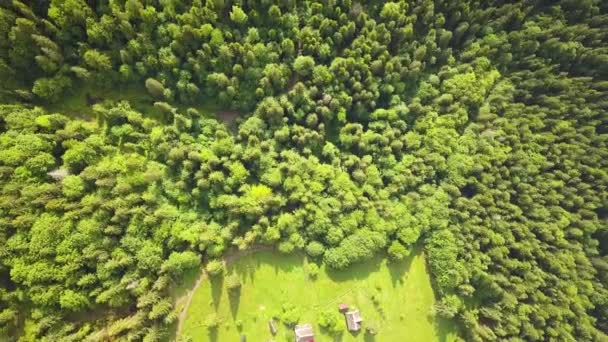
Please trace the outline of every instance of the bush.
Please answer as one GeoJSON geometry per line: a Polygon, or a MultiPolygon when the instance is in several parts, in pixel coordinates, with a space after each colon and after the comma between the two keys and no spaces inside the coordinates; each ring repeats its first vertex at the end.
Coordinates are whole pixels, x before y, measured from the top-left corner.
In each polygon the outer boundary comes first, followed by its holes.
{"type": "Polygon", "coordinates": [[[409,250],[405,247],[398,241],[393,241],[388,249],[388,254],[391,259],[397,261],[402,260],[409,255],[409,250]]]}
{"type": "Polygon", "coordinates": [[[300,311],[294,304],[288,303],[284,303],[282,306],[282,310],[280,314],[278,316],[281,321],[285,324],[289,326],[293,326],[298,323],[298,322],[300,318],[300,311]]]}
{"type": "Polygon", "coordinates": [[[195,268],[200,265],[200,255],[190,251],[183,252],[172,252],[169,256],[169,258],[164,261],[161,267],[161,271],[171,274],[174,279],[178,278],[182,275],[187,271],[195,268]]]}
{"type": "Polygon", "coordinates": [[[165,94],[165,89],[163,85],[158,81],[152,78],[148,78],[145,82],[145,86],[150,94],[154,97],[159,99],[164,98],[165,94]]]}
{"type": "Polygon", "coordinates": [[[450,319],[454,317],[463,306],[462,300],[458,296],[454,295],[448,295],[443,297],[440,302],[436,303],[433,308],[433,313],[440,317],[450,319]]]}
{"type": "Polygon", "coordinates": [[[247,21],[248,17],[247,15],[240,7],[236,6],[232,6],[232,10],[230,14],[230,19],[234,22],[238,24],[243,24],[247,21]]]}
{"type": "Polygon", "coordinates": [[[318,275],[319,272],[319,268],[317,264],[313,263],[308,263],[305,267],[305,272],[309,278],[314,279],[316,279],[318,275]]]}
{"type": "Polygon", "coordinates": [[[306,253],[312,257],[318,257],[322,256],[325,252],[325,246],[321,243],[317,241],[311,241],[306,247],[306,253]]]}
{"type": "Polygon", "coordinates": [[[331,335],[336,335],[343,331],[343,318],[341,314],[337,311],[333,309],[328,309],[320,313],[318,322],[320,326],[328,331],[331,335]]]}
{"type": "Polygon", "coordinates": [[[35,81],[31,92],[42,98],[50,102],[54,102],[58,101],[61,96],[67,89],[71,87],[72,83],[70,78],[63,76],[56,76],[52,78],[40,78],[35,81]]]}
{"type": "Polygon", "coordinates": [[[226,279],[226,286],[228,290],[232,292],[236,291],[240,289],[242,285],[240,278],[236,273],[231,273],[226,279]]]}
{"type": "Polygon", "coordinates": [[[82,178],[76,175],[68,175],[63,179],[62,184],[62,191],[65,196],[72,199],[80,197],[84,194],[85,184],[82,178]]]}
{"type": "Polygon", "coordinates": [[[208,274],[213,277],[216,276],[223,274],[224,270],[224,263],[220,260],[215,259],[210,261],[209,261],[205,268],[208,274]]]}
{"type": "Polygon", "coordinates": [[[296,73],[301,76],[309,76],[312,72],[313,69],[315,65],[315,62],[313,58],[309,56],[298,56],[295,60],[293,65],[296,73]]]}
{"type": "Polygon", "coordinates": [[[221,323],[222,322],[220,317],[215,313],[210,313],[206,318],[204,322],[204,326],[209,330],[213,330],[218,328],[218,327],[221,323]]]}

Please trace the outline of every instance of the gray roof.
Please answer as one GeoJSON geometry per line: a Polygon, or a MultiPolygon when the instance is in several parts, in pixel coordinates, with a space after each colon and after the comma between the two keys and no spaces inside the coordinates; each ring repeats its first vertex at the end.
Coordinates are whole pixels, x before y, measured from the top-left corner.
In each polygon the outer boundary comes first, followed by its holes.
{"type": "Polygon", "coordinates": [[[312,324],[306,323],[304,324],[296,325],[294,329],[294,331],[296,336],[295,341],[298,342],[309,342],[314,336],[312,328],[312,324]]]}
{"type": "Polygon", "coordinates": [[[276,334],[277,330],[277,327],[275,321],[272,319],[270,319],[269,322],[269,326],[270,330],[273,335],[276,334]]]}
{"type": "Polygon", "coordinates": [[[360,330],[361,326],[361,322],[363,321],[358,310],[353,310],[348,312],[347,313],[346,311],[345,316],[347,323],[348,330],[352,331],[356,331],[360,330]]]}

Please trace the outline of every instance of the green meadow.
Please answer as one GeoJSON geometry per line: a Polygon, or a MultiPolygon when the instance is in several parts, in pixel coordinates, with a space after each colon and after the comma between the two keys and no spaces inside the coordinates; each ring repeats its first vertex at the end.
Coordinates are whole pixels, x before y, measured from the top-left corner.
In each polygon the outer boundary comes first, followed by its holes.
{"type": "Polygon", "coordinates": [[[278,332],[273,337],[268,326],[268,321],[273,317],[279,317],[284,306],[295,308],[299,323],[312,323],[317,341],[452,341],[456,335],[456,329],[450,322],[436,318],[431,314],[435,299],[423,254],[419,252],[400,262],[388,262],[386,258],[379,256],[367,262],[355,265],[344,271],[329,271],[322,267],[317,277],[312,279],[305,272],[308,261],[303,255],[285,255],[274,252],[258,252],[241,258],[228,266],[226,275],[236,273],[243,284],[237,293],[230,293],[226,287],[226,276],[203,280],[194,294],[186,313],[186,319],[177,339],[197,341],[239,341],[240,335],[245,335],[248,341],[294,341],[293,329],[277,320],[278,332]],[[356,333],[347,332],[344,322],[342,333],[332,335],[318,325],[320,312],[337,309],[340,302],[359,309],[364,321],[362,330],[356,333]],[[208,318],[215,315],[221,323],[214,329],[208,329],[205,323],[208,318]],[[365,331],[366,325],[373,325],[377,330],[375,336],[365,331]]]}

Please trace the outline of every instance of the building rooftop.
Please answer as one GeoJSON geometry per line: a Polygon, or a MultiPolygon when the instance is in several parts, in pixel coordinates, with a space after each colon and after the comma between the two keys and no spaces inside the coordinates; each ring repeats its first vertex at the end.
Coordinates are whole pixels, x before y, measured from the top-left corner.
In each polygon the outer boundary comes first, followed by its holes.
{"type": "Polygon", "coordinates": [[[297,325],[296,325],[294,329],[295,334],[296,336],[295,341],[298,342],[314,342],[314,334],[312,329],[312,325],[308,323],[297,325]]]}
{"type": "Polygon", "coordinates": [[[277,332],[277,327],[275,321],[272,319],[270,319],[269,322],[269,327],[272,334],[275,335],[277,332]]]}
{"type": "Polygon", "coordinates": [[[358,310],[351,310],[353,311],[346,312],[345,315],[348,330],[351,331],[357,331],[361,329],[361,322],[363,321],[358,310]]]}

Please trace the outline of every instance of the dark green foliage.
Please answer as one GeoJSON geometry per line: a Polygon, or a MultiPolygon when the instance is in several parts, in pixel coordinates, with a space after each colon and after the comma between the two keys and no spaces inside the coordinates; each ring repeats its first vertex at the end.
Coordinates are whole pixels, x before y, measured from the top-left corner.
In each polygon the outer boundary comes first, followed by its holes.
{"type": "MultiPolygon", "coordinates": [[[[0,105],[0,340],[80,341],[85,340],[170,340],[170,326],[176,317],[170,293],[185,272],[199,267],[203,259],[210,276],[223,274],[222,256],[233,247],[243,250],[259,244],[272,244],[285,253],[301,251],[330,268],[344,268],[380,252],[397,261],[406,257],[416,242],[423,246],[439,299],[432,313],[458,321],[467,341],[537,340],[604,341],[608,330],[608,221],[607,76],[608,6],[602,1],[543,1],[482,2],[444,1],[338,2],[300,1],[286,3],[205,1],[52,1],[48,2],[0,1],[0,101],[13,105],[0,105]],[[129,103],[90,97],[92,117],[74,119],[44,108],[78,89],[111,90],[119,85],[145,86],[150,95],[138,100],[153,106],[149,113],[134,110],[129,103]],[[202,99],[240,117],[231,129],[191,108],[202,99]]],[[[296,324],[301,312],[288,303],[278,315],[287,324],[296,324]]],[[[366,320],[367,333],[377,333],[381,325],[366,320]]],[[[207,327],[217,328],[222,320],[211,316],[207,327]]],[[[331,330],[335,316],[327,314],[324,325],[331,330]]],[[[231,274],[224,280],[235,289],[238,281],[231,274]]],[[[306,271],[311,277],[318,269],[312,262],[306,271]]]]}

